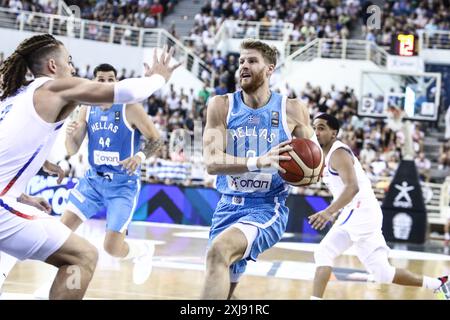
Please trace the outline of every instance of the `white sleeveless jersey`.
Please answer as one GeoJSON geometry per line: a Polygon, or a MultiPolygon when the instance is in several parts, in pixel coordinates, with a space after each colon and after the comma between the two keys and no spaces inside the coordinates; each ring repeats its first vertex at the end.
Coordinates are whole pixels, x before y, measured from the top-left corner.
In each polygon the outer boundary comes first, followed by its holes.
{"type": "Polygon", "coordinates": [[[64,121],[53,123],[46,123],[37,113],[34,106],[33,99],[35,90],[48,81],[54,79],[47,77],[39,77],[28,85],[21,88],[17,94],[0,102],[0,196],[17,197],[24,192],[29,181],[40,169],[47,158],[50,152],[60,128],[62,127],[64,121]]]}
{"type": "Polygon", "coordinates": [[[354,170],[355,170],[358,183],[359,191],[355,196],[351,202],[355,204],[359,201],[373,201],[378,202],[373,191],[371,183],[369,179],[362,168],[360,162],[354,155],[350,148],[345,144],[340,141],[336,140],[333,144],[325,159],[325,167],[323,171],[323,180],[329,189],[333,196],[334,200],[335,200],[340,196],[344,189],[344,184],[338,173],[334,171],[331,167],[329,163],[332,155],[335,150],[342,148],[349,152],[353,158],[354,162],[354,170]]]}

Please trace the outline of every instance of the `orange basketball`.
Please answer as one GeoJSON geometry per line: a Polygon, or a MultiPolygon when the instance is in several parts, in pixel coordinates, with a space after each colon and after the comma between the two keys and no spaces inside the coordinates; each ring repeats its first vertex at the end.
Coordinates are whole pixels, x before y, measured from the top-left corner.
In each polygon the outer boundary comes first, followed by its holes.
{"type": "Polygon", "coordinates": [[[279,172],[280,176],[287,182],[292,185],[299,186],[304,186],[319,181],[323,168],[323,154],[319,146],[309,139],[298,138],[294,138],[291,143],[293,150],[288,152],[284,152],[282,155],[289,155],[292,160],[280,161],[280,166],[287,171],[285,173],[279,172]]]}

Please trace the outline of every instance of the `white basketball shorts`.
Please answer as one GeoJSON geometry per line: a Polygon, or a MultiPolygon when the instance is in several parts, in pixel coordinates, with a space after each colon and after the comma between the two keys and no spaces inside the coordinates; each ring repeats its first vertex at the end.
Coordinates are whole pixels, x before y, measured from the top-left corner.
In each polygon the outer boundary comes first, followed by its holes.
{"type": "Polygon", "coordinates": [[[34,207],[18,202],[14,198],[2,197],[0,200],[0,250],[21,260],[30,259],[44,261],[61,247],[71,234],[71,230],[56,218],[51,216],[46,213],[41,211],[34,207]]]}

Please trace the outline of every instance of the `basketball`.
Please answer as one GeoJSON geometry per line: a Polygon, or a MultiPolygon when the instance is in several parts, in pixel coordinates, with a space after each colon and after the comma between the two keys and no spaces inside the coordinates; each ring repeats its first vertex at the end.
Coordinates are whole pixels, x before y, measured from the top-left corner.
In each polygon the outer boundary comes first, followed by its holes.
{"type": "Polygon", "coordinates": [[[319,146],[309,139],[298,138],[294,138],[291,143],[293,150],[288,152],[284,152],[282,155],[289,155],[292,160],[280,161],[280,166],[287,171],[285,173],[279,172],[280,176],[288,183],[295,186],[303,186],[318,182],[322,173],[323,167],[323,154],[319,146]]]}

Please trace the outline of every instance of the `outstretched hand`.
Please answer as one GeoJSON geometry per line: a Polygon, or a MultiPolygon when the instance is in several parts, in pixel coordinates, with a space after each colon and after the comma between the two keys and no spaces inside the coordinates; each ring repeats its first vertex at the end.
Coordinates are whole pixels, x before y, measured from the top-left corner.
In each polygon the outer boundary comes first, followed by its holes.
{"type": "Polygon", "coordinates": [[[159,59],[158,59],[157,55],[157,50],[154,48],[153,63],[151,67],[146,63],[144,63],[145,72],[144,75],[148,77],[155,74],[158,74],[164,77],[166,81],[168,81],[173,71],[177,68],[183,63],[182,61],[170,67],[170,63],[174,53],[174,47],[171,47],[169,51],[167,51],[167,47],[165,45],[159,59]]]}

